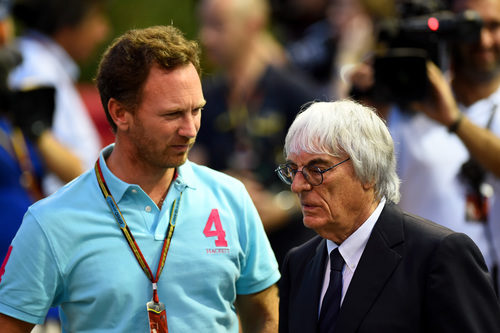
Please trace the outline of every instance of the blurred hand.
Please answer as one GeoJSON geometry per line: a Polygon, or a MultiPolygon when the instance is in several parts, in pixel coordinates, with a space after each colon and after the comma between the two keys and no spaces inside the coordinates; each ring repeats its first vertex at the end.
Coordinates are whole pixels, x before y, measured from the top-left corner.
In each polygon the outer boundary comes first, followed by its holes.
{"type": "Polygon", "coordinates": [[[353,87],[360,91],[369,91],[374,85],[374,70],[372,66],[368,64],[364,63],[359,63],[353,67],[348,70],[345,74],[346,80],[350,82],[353,87]]]}
{"type": "Polygon", "coordinates": [[[429,61],[427,64],[427,73],[430,84],[430,97],[424,101],[419,102],[415,102],[411,104],[412,109],[423,112],[432,119],[447,127],[454,123],[458,118],[460,114],[458,107],[449,83],[444,76],[439,68],[433,63],[429,61]]]}

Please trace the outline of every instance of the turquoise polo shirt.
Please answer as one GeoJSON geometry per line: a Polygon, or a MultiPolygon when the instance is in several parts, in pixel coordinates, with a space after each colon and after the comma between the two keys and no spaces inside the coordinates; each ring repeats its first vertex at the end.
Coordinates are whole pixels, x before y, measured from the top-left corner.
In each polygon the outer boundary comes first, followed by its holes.
{"type": "MultiPolygon", "coordinates": [[[[103,176],[151,270],[156,273],[173,203],[182,193],[176,225],[163,271],[158,282],[159,300],[165,302],[169,332],[238,332],[238,321],[234,304],[237,296],[259,292],[276,283],[280,276],[278,266],[257,212],[242,183],[224,174],[188,161],[178,168],[178,175],[169,190],[161,210],[156,205],[138,185],[125,183],[112,174],[106,165],[104,157],[110,155],[112,144],[103,150],[99,158],[103,176]]],[[[152,285],[133,255],[99,188],[93,168],[70,183],[51,196],[36,203],[28,209],[20,229],[12,243],[12,251],[4,266],[4,272],[0,279],[0,312],[31,323],[42,323],[50,306],[59,306],[63,332],[144,332],[149,330],[146,303],[152,299],[152,285]]]]}

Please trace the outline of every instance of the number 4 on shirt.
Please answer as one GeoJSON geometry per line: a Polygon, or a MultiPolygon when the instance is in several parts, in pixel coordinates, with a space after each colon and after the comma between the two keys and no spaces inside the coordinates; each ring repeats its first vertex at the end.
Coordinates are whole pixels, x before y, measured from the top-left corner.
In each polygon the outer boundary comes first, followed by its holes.
{"type": "Polygon", "coordinates": [[[212,209],[210,215],[203,231],[203,232],[206,237],[218,237],[215,241],[215,247],[227,247],[227,242],[225,238],[226,234],[222,227],[222,226],[218,211],[217,209],[212,209]],[[216,230],[211,230],[214,228],[216,230]]]}

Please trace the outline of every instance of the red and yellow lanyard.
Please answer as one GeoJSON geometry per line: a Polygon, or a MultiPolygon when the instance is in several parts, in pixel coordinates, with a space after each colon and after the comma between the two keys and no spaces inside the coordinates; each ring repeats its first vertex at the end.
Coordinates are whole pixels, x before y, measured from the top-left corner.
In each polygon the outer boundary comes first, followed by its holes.
{"type": "Polygon", "coordinates": [[[159,301],[157,291],[157,283],[163,269],[175,227],[179,209],[182,192],[178,199],[174,200],[170,215],[169,224],[166,237],[163,244],[162,252],[158,266],[156,276],[154,276],[148,264],[134,238],[119,208],[108,188],[101,171],[99,160],[97,160],[94,168],[99,185],[103,195],[125,238],[140,266],[153,285],[153,299],[157,304],[159,301]]]}

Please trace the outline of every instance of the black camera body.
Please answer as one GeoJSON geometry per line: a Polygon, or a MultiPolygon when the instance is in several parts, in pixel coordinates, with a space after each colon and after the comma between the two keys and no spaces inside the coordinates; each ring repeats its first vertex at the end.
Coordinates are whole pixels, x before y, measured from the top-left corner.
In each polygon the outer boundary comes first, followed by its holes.
{"type": "Polygon", "coordinates": [[[482,26],[482,20],[476,11],[466,11],[459,13],[455,13],[448,11],[437,11],[424,14],[412,15],[412,13],[405,13],[402,18],[383,20],[377,27],[377,46],[374,64],[375,82],[373,97],[380,101],[387,102],[394,102],[403,106],[411,102],[423,100],[429,92],[429,85],[426,68],[426,63],[429,59],[444,71],[449,67],[449,47],[457,42],[464,43],[473,43],[479,40],[482,26]]]}
{"type": "Polygon", "coordinates": [[[8,87],[7,78],[10,71],[22,62],[21,54],[12,46],[0,47],[0,113],[6,116],[13,124],[21,129],[31,140],[36,141],[44,131],[52,126],[53,117],[55,106],[55,88],[52,86],[36,86],[18,90],[13,90],[8,87]]]}

